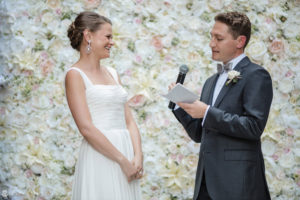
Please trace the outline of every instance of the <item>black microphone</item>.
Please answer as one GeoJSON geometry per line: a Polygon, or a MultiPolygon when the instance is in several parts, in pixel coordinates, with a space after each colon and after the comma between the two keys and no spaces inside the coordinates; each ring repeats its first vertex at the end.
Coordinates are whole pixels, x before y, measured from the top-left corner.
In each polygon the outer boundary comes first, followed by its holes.
{"type": "MultiPolygon", "coordinates": [[[[183,84],[184,82],[185,77],[187,72],[188,72],[189,68],[188,69],[187,65],[181,65],[179,69],[179,72],[176,83],[180,83],[183,84]]],[[[173,109],[175,108],[175,103],[174,103],[170,101],[168,107],[168,108],[173,109]]]]}

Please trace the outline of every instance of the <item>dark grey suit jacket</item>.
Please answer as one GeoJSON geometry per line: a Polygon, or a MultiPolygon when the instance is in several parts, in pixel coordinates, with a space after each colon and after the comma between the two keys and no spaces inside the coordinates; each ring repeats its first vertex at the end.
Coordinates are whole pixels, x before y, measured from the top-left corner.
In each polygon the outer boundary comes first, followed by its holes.
{"type": "MultiPolygon", "coordinates": [[[[213,200],[261,200],[270,199],[270,196],[265,176],[265,170],[260,138],[262,134],[266,124],[273,96],[271,77],[267,71],[262,67],[251,62],[247,56],[238,63],[238,65],[233,69],[240,72],[242,77],[237,83],[230,83],[228,86],[224,85],[219,94],[214,105],[209,108],[203,126],[201,125],[203,119],[194,119],[181,108],[174,111],[173,112],[178,120],[183,126],[191,138],[196,142],[201,142],[194,194],[194,200],[197,198],[200,188],[203,173],[204,171],[208,191],[213,200]]],[[[207,79],[203,87],[200,100],[211,106],[214,89],[218,78],[218,73],[207,79]]]]}

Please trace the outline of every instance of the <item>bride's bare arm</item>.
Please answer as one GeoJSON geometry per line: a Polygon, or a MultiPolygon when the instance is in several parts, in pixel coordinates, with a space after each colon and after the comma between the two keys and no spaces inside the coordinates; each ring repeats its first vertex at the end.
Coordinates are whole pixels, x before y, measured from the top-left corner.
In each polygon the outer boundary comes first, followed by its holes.
{"type": "Polygon", "coordinates": [[[134,150],[134,157],[133,162],[134,166],[136,166],[139,172],[141,172],[136,175],[136,178],[141,178],[143,173],[143,156],[141,143],[141,139],[139,131],[131,112],[130,108],[128,105],[128,103],[126,103],[125,107],[125,111],[126,121],[127,127],[130,133],[131,138],[134,150]]]}
{"type": "MultiPolygon", "coordinates": [[[[140,173],[137,174],[136,178],[140,178],[142,177],[143,169],[143,155],[142,150],[141,139],[139,131],[133,116],[132,115],[130,107],[129,108],[128,103],[126,103],[125,106],[125,112],[126,124],[128,129],[130,133],[131,139],[133,145],[134,153],[134,157],[133,162],[134,164],[137,168],[140,173]]],[[[119,76],[119,83],[121,83],[119,76]]]]}
{"type": "Polygon", "coordinates": [[[120,151],[118,151],[106,137],[96,128],[92,122],[91,116],[87,105],[85,92],[85,88],[83,80],[78,72],[74,70],[70,70],[66,75],[65,84],[67,100],[70,109],[73,117],[78,128],[83,137],[99,152],[110,159],[115,161],[119,164],[126,175],[130,182],[137,171],[137,170],[120,151]]]}

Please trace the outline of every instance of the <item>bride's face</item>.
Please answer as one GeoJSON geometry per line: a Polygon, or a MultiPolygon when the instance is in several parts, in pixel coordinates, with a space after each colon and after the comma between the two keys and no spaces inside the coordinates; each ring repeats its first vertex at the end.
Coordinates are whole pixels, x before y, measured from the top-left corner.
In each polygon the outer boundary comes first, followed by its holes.
{"type": "Polygon", "coordinates": [[[100,29],[92,33],[91,43],[92,51],[95,55],[101,59],[110,57],[110,50],[114,43],[112,39],[112,28],[111,24],[107,23],[103,24],[102,24],[100,29]]]}

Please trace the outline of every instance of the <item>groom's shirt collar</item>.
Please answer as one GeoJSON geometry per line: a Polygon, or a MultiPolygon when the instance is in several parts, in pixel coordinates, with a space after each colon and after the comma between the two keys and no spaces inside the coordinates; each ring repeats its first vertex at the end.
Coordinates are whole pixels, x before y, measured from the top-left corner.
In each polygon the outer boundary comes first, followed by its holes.
{"type": "Polygon", "coordinates": [[[237,57],[233,59],[230,61],[228,62],[231,63],[232,63],[232,69],[234,69],[237,64],[244,58],[247,56],[243,53],[241,54],[237,57]]]}

